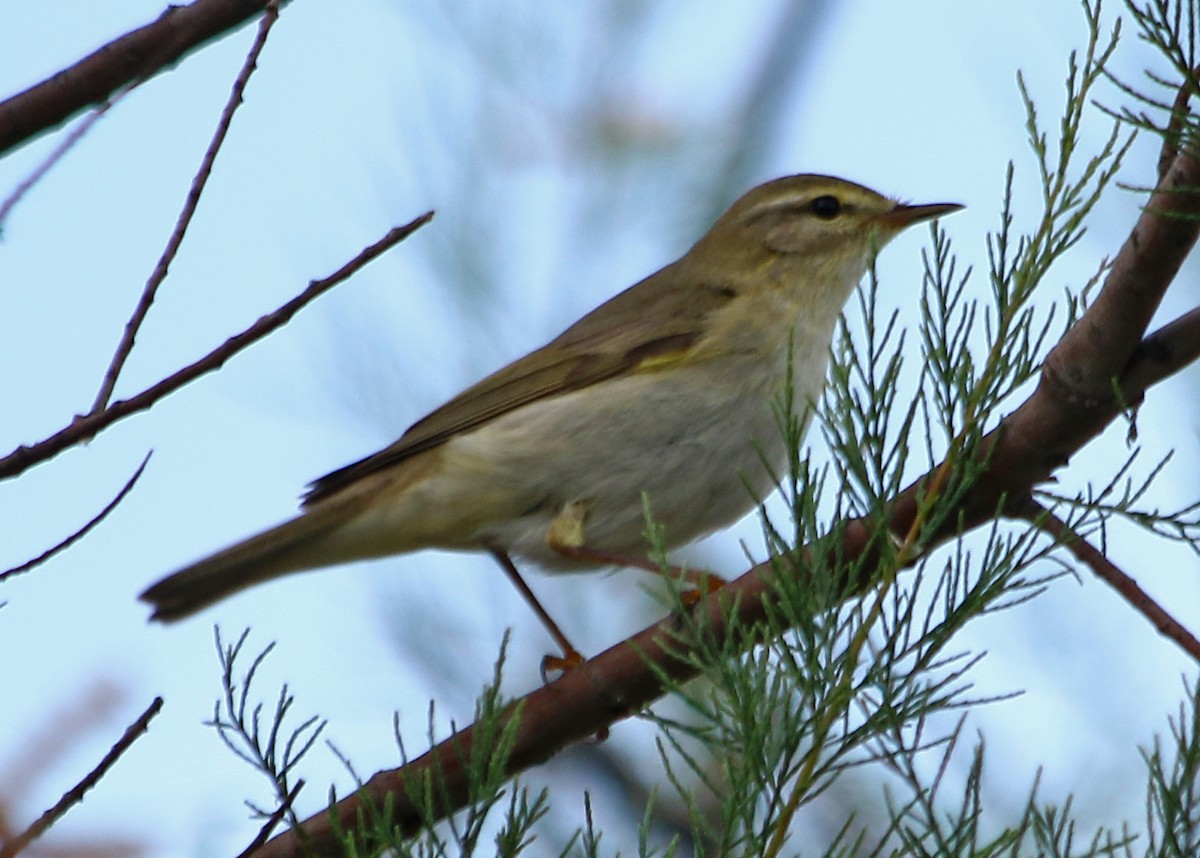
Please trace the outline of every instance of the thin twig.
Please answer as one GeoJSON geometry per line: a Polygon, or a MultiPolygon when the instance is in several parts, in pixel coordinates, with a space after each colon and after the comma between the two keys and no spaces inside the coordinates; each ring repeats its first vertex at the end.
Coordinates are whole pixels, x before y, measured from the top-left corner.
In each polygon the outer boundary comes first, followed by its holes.
{"type": "Polygon", "coordinates": [[[1028,498],[1025,519],[1051,535],[1068,549],[1077,560],[1089,567],[1098,578],[1111,586],[1136,610],[1148,619],[1162,635],[1174,641],[1200,663],[1200,641],[1163,608],[1132,579],[1066,523],[1034,499],[1028,498]]]}
{"type": "Polygon", "coordinates": [[[114,402],[102,411],[78,417],[62,430],[32,445],[19,447],[0,459],[0,479],[16,476],[36,464],[43,462],[70,447],[89,440],[113,423],[131,414],[145,410],[184,385],[220,367],[233,356],[285,324],[301,309],[429,222],[434,215],[431,210],[403,226],[393,228],[380,240],[369,246],[328,277],[311,282],[303,292],[277,309],[263,316],[243,331],[233,336],[203,357],[127,399],[114,402]]]}
{"type": "Polygon", "coordinates": [[[27,845],[41,835],[74,805],[82,801],[87,791],[94,787],[123,754],[148,728],[149,723],[163,707],[163,699],[157,696],[138,719],[129,726],[119,740],[112,747],[99,764],[71,789],[63,795],[55,805],[45,812],[21,834],[0,846],[0,858],[12,858],[22,851],[27,845]]]}
{"type": "Polygon", "coordinates": [[[0,584],[8,578],[26,572],[40,565],[68,548],[88,533],[108,516],[126,497],[140,478],[153,452],[149,451],[131,477],[113,499],[96,515],[82,527],[54,546],[34,558],[0,573],[0,584]]]}
{"type": "MultiPolygon", "coordinates": [[[[69,692],[69,702],[52,712],[44,712],[39,717],[35,728],[23,735],[20,742],[9,748],[0,771],[0,784],[22,784],[24,789],[31,789],[39,780],[55,770],[73,747],[82,743],[87,735],[95,732],[110,721],[123,696],[122,688],[106,679],[98,677],[83,684],[74,685],[69,692]]],[[[16,797],[8,794],[0,803],[0,838],[13,836],[14,832],[4,826],[10,813],[3,805],[16,797]]]]}
{"type": "Polygon", "coordinates": [[[260,830],[252,842],[236,858],[248,858],[256,850],[266,843],[272,832],[290,811],[299,793],[306,783],[300,778],[279,807],[271,816],[260,830]]]}
{"type": "Polygon", "coordinates": [[[269,0],[262,16],[257,35],[235,80],[212,137],[190,186],[174,228],[160,257],[146,283],[105,373],[91,410],[93,414],[104,409],[109,403],[119,375],[131,352],[138,332],[180,248],[212,170],[215,159],[229,131],[233,117],[243,101],[244,92],[273,25],[278,17],[278,0],[269,0]]]}
{"type": "Polygon", "coordinates": [[[94,125],[112,106],[129,92],[134,87],[130,85],[118,91],[110,98],[104,101],[77,123],[52,152],[31,172],[27,178],[18,184],[0,206],[0,233],[3,232],[4,225],[14,208],[37,183],[83,138],[94,125]]]}

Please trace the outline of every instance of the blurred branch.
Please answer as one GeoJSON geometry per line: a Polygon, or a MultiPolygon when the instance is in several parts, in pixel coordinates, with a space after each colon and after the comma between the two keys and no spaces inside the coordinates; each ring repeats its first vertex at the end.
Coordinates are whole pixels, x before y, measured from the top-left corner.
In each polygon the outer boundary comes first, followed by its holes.
{"type": "Polygon", "coordinates": [[[162,708],[163,700],[157,696],[139,718],[130,725],[97,766],[69,791],[63,795],[55,805],[46,811],[20,835],[0,845],[0,858],[13,858],[65,814],[72,806],[81,802],[88,791],[108,772],[121,756],[148,728],[149,723],[162,708]]]}
{"type": "Polygon", "coordinates": [[[126,87],[107,99],[78,123],[40,164],[23,180],[14,189],[0,205],[0,235],[2,235],[5,223],[15,207],[24,197],[90,130],[101,117],[121,98],[130,91],[126,87]]]}
{"type": "Polygon", "coordinates": [[[12,477],[76,444],[86,442],[113,423],[127,416],[145,410],[191,381],[219,368],[232,357],[284,325],[302,309],[318,297],[347,279],[370,262],[403,240],[432,219],[432,210],[402,226],[392,228],[383,238],[366,248],[328,277],[310,282],[309,286],[294,298],[256,321],[242,332],[234,335],[206,355],[129,398],[112,403],[102,410],[78,417],[57,433],[29,446],[21,446],[0,459],[0,479],[12,477]]]}
{"type": "Polygon", "coordinates": [[[223,109],[215,131],[190,187],[176,224],[160,257],[145,286],[106,371],[91,413],[102,411],[108,404],[120,373],[133,347],[136,336],[155,298],[158,288],[167,276],[170,265],[178,252],[211,172],[216,156],[228,133],[233,115],[242,103],[245,90],[270,31],[278,17],[279,0],[268,0],[256,37],[235,80],[229,97],[223,109]]]}
{"type": "Polygon", "coordinates": [[[47,79],[0,103],[0,155],[60,124],[91,105],[103,105],[121,88],[139,83],[168,68],[199,47],[233,29],[265,9],[270,0],[196,0],[187,6],[170,6],[153,22],[129,32],[47,79]]]}
{"type": "Polygon", "coordinates": [[[68,548],[88,533],[108,516],[124,499],[139,480],[152,454],[152,450],[144,458],[131,477],[113,499],[96,515],[82,527],[54,546],[34,558],[0,573],[0,584],[8,578],[35,568],[68,548]]]}
{"type": "Polygon", "coordinates": [[[766,150],[779,139],[787,99],[794,96],[797,81],[815,54],[812,46],[825,32],[822,25],[831,8],[829,0],[792,0],[780,11],[777,21],[767,30],[773,35],[762,55],[762,60],[740,101],[741,108],[723,124],[734,130],[726,154],[712,174],[719,178],[710,189],[707,209],[703,212],[702,220],[723,211],[746,187],[756,183],[755,169],[766,161],[766,150]]]}
{"type": "MultiPolygon", "coordinates": [[[[1200,192],[1183,190],[1200,187],[1200,162],[1182,153],[1168,170],[1111,267],[1098,298],[1047,355],[1040,383],[1028,399],[983,440],[979,464],[982,474],[963,497],[957,517],[952,515],[925,542],[926,551],[1002,514],[1017,516],[1032,487],[1048,478],[1133,403],[1141,402],[1147,388],[1184,366],[1179,359],[1148,361],[1152,342],[1186,345],[1179,355],[1193,351],[1195,321],[1191,313],[1145,339],[1150,318],[1200,233],[1200,192]]],[[[702,629],[706,640],[723,641],[736,632],[749,647],[747,629],[763,629],[782,574],[804,574],[807,564],[795,563],[796,572],[768,562],[757,566],[693,608],[687,616],[669,616],[516,702],[505,717],[520,713],[515,742],[505,764],[510,775],[539,764],[568,745],[606,731],[614,722],[639,712],[672,685],[698,676],[700,659],[690,658],[684,629],[702,629]]],[[[475,728],[468,727],[401,768],[377,773],[354,795],[307,819],[301,829],[279,835],[254,854],[258,858],[341,854],[336,831],[351,829],[362,815],[388,807],[388,824],[412,833],[423,823],[408,786],[432,777],[441,784],[449,811],[465,802],[468,788],[464,761],[470,757],[475,728]]],[[[847,523],[838,549],[842,563],[857,558],[864,578],[848,583],[847,593],[867,590],[876,564],[869,562],[878,522],[861,519],[847,523]]],[[[893,534],[908,534],[919,516],[921,497],[940,465],[900,493],[887,507],[894,512],[887,524],[893,534]]],[[[920,557],[911,552],[905,558],[912,566],[920,557]]]]}

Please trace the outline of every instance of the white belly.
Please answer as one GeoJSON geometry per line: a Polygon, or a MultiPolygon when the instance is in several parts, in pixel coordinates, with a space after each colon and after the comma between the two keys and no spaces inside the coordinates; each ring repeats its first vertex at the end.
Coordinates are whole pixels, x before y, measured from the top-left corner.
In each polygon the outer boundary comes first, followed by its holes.
{"type": "MultiPolygon", "coordinates": [[[[582,504],[585,546],[609,554],[644,557],[648,549],[642,496],[647,498],[654,521],[664,527],[668,547],[678,547],[738,520],[770,494],[787,461],[775,411],[785,378],[783,354],[767,369],[761,356],[721,357],[718,372],[713,365],[638,374],[525,407],[446,445],[443,473],[426,484],[428,507],[467,526],[441,542],[444,547],[496,546],[552,569],[582,568],[553,551],[546,543],[547,529],[568,504],[582,504]],[[490,511],[477,517],[460,513],[471,508],[490,511]]],[[[827,353],[821,353],[794,356],[800,372],[794,377],[795,404],[799,410],[821,393],[827,353]]]]}

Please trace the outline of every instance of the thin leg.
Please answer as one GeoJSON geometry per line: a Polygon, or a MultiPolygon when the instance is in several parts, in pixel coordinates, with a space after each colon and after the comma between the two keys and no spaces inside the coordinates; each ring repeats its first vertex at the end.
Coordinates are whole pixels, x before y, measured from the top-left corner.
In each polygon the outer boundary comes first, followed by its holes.
{"type": "Polygon", "coordinates": [[[563,652],[563,657],[546,656],[542,663],[543,675],[549,669],[565,670],[583,663],[584,659],[566,637],[557,624],[546,611],[522,577],[510,557],[502,549],[488,548],[489,552],[495,559],[537,615],[547,630],[563,652]]]}

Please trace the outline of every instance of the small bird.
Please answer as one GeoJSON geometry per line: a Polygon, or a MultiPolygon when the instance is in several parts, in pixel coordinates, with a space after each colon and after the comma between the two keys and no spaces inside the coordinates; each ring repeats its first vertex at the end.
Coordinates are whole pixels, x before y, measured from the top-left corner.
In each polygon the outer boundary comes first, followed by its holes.
{"type": "Polygon", "coordinates": [[[772,491],[787,459],[775,409],[789,381],[802,421],[822,390],[837,316],[878,250],[905,227],[961,209],[958,204],[905,205],[851,182],[823,175],[794,175],[756,186],[733,204],[684,256],[597,307],[544,346],[489,375],[410,427],[393,445],[311,483],[298,516],[173,573],[140,594],[160,621],[178,620],[251,585],[294,572],[430,548],[489,551],[523,591],[572,664],[579,656],[535,599],[511,560],[514,555],[554,572],[620,565],[648,567],[643,495],[673,549],[740,519],[772,491]]]}

